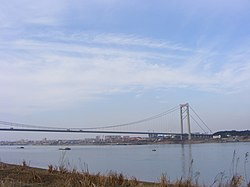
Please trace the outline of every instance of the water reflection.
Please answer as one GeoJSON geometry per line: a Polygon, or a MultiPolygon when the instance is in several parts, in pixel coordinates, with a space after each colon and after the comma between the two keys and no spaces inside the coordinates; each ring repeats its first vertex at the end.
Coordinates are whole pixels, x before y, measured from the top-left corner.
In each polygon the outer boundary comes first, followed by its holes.
{"type": "Polygon", "coordinates": [[[192,177],[193,162],[192,149],[192,144],[182,144],[181,147],[181,158],[182,166],[181,164],[182,168],[181,167],[182,174],[182,178],[186,179],[192,177]]]}

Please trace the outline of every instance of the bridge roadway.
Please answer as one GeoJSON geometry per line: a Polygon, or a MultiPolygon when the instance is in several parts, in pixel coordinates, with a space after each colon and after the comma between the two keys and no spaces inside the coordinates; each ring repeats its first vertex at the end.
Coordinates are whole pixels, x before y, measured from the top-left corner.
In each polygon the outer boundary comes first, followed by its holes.
{"type": "MultiPolygon", "coordinates": [[[[23,128],[0,128],[0,131],[4,131],[19,132],[40,132],[59,133],[83,133],[102,134],[131,134],[149,135],[167,135],[180,136],[182,135],[187,136],[187,134],[176,133],[160,132],[152,132],[134,131],[112,131],[94,130],[88,130],[62,129],[41,129],[23,128]]],[[[192,134],[193,137],[210,137],[213,135],[209,134],[192,134]]]]}

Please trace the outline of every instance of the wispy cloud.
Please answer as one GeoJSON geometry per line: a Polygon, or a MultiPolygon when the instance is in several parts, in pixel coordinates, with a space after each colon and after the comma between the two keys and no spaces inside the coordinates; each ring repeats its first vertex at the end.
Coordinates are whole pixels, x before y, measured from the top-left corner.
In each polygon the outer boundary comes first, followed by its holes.
{"type": "MultiPolygon", "coordinates": [[[[100,43],[107,44],[123,45],[132,46],[138,46],[154,48],[164,48],[174,50],[187,51],[191,50],[187,48],[178,44],[156,40],[150,39],[151,38],[140,37],[133,35],[129,35],[105,34],[99,34],[94,37],[86,37],[88,38],[90,42],[100,43]]],[[[81,37],[81,35],[80,35],[76,37],[76,39],[80,39],[81,37]]]]}
{"type": "Polygon", "coordinates": [[[14,32],[12,31],[18,29],[24,30],[23,29],[28,27],[30,28],[34,26],[56,26],[61,24],[62,16],[67,5],[68,4],[63,1],[62,0],[59,4],[57,1],[49,2],[44,1],[38,2],[35,3],[29,0],[24,0],[26,1],[15,1],[11,3],[7,1],[5,1],[1,2],[0,13],[0,28],[8,28],[13,30],[10,32],[14,32]]]}
{"type": "Polygon", "coordinates": [[[50,32],[31,35],[30,36],[31,39],[38,39],[42,40],[46,39],[48,42],[48,40],[60,42],[70,42],[70,43],[74,42],[80,44],[78,43],[93,44],[101,44],[110,46],[112,45],[132,47],[144,47],[154,49],[164,49],[180,51],[191,51],[191,49],[183,46],[183,45],[176,43],[163,41],[145,37],[143,37],[135,35],[117,34],[113,33],[80,33],[68,34],[61,32],[51,32],[50,30],[50,32]]]}
{"type": "MultiPolygon", "coordinates": [[[[47,40],[48,36],[29,37],[26,39],[19,39],[8,42],[1,40],[0,65],[0,85],[3,89],[0,94],[0,102],[2,106],[5,106],[5,110],[22,110],[23,107],[29,109],[32,105],[32,109],[37,108],[44,109],[71,105],[75,103],[87,101],[107,95],[125,92],[137,92],[145,89],[170,88],[179,88],[188,87],[191,89],[220,93],[225,93],[238,92],[249,88],[250,76],[250,62],[245,54],[233,54],[229,57],[224,59],[229,61],[226,65],[222,65],[214,71],[213,66],[220,61],[207,60],[206,57],[211,57],[212,51],[206,54],[199,51],[189,50],[178,44],[168,45],[168,42],[158,42],[154,40],[138,37],[124,36],[105,34],[98,35],[91,39],[87,37],[76,36],[71,34],[66,41],[66,33],[59,42],[53,33],[50,41],[47,40]],[[129,48],[134,45],[139,46],[135,51],[129,48]],[[164,55],[156,49],[165,48],[164,55]],[[178,52],[183,50],[190,51],[181,54],[178,52]],[[79,43],[78,38],[82,38],[82,42],[79,43]],[[123,45],[129,46],[124,49],[123,45]]],[[[214,56],[212,60],[217,59],[214,56]]]]}

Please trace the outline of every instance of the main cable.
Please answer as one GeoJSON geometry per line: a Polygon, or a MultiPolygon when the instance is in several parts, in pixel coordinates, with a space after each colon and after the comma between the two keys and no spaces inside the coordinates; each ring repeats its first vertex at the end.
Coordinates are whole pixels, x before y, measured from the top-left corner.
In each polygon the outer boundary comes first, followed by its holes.
{"type": "Polygon", "coordinates": [[[83,129],[87,130],[86,129],[90,130],[93,129],[93,130],[98,129],[102,129],[113,128],[117,127],[130,126],[136,124],[143,123],[141,122],[151,121],[151,120],[159,118],[175,111],[178,109],[179,109],[177,105],[176,107],[174,107],[164,112],[150,117],[140,120],[130,122],[126,123],[124,123],[116,125],[101,126],[97,127],[79,128],[76,129],[83,129]]]}
{"type": "Polygon", "coordinates": [[[206,127],[210,132],[211,134],[212,132],[212,131],[201,118],[194,110],[190,105],[191,110],[194,112],[194,113],[199,119],[206,127]]]}
{"type": "Polygon", "coordinates": [[[190,115],[193,120],[200,128],[201,129],[202,129],[204,133],[207,133],[201,126],[194,118],[192,115],[190,115]]]}
{"type": "Polygon", "coordinates": [[[102,126],[96,127],[77,128],[69,128],[55,127],[51,127],[36,125],[32,125],[21,123],[12,122],[4,121],[0,121],[0,124],[7,126],[14,127],[21,127],[32,128],[49,129],[59,129],[63,130],[68,129],[88,130],[103,129],[118,127],[126,126],[130,126],[136,124],[138,124],[144,122],[153,120],[159,118],[175,111],[178,109],[178,106],[176,106],[166,111],[161,113],[144,119],[121,124],[115,125],[102,126]]]}

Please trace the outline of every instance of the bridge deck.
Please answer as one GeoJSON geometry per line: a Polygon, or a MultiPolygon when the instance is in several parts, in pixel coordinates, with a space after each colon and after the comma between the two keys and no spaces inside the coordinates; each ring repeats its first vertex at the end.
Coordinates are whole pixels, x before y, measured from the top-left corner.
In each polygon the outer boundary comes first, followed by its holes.
{"type": "MultiPolygon", "coordinates": [[[[152,132],[134,131],[112,131],[94,130],[83,130],[63,129],[40,129],[20,128],[0,128],[0,131],[4,131],[21,132],[40,132],[59,133],[83,133],[102,134],[129,134],[154,135],[171,135],[180,136],[183,134],[177,133],[159,132],[152,132]]],[[[192,134],[192,136],[204,136],[208,137],[213,135],[210,134],[192,134]]],[[[182,135],[186,135],[188,134],[184,134],[182,135]]]]}

